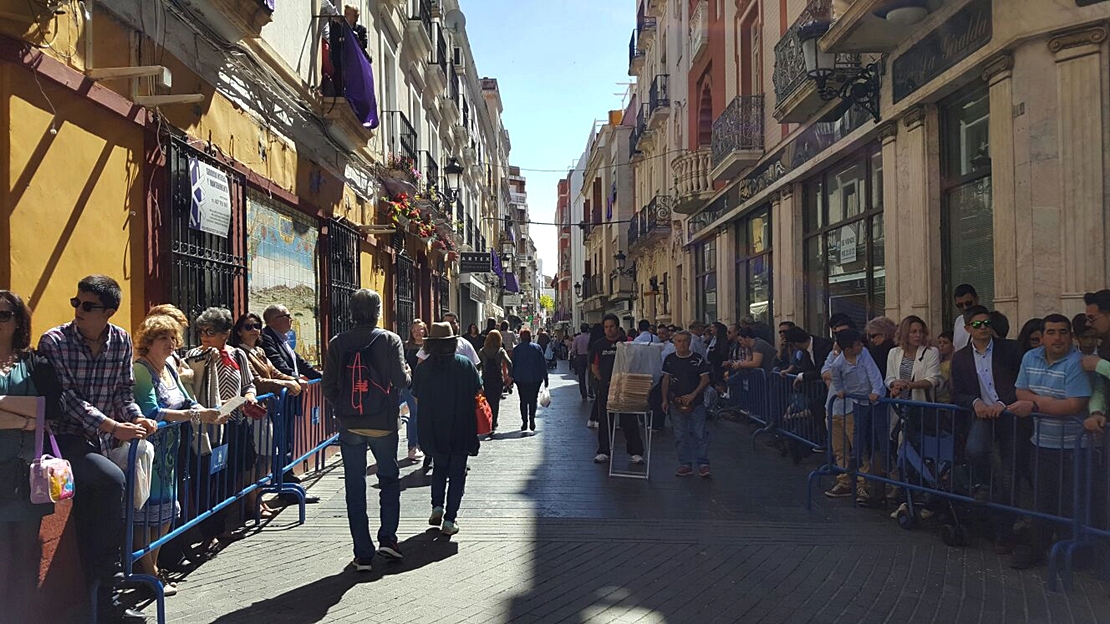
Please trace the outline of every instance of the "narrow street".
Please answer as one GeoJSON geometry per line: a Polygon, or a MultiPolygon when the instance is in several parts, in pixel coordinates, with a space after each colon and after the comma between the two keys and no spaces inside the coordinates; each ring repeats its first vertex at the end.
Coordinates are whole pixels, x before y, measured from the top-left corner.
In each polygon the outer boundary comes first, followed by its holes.
{"type": "Polygon", "coordinates": [[[608,478],[606,468],[590,462],[595,450],[594,430],[585,428],[585,407],[564,362],[552,379],[553,406],[540,412],[535,436],[516,431],[517,395],[502,403],[502,431],[474,458],[459,518],[461,532],[449,540],[427,527],[429,484],[414,464],[403,467],[401,539],[405,563],[374,562],[377,569],[367,576],[342,571],[352,555],[345,515],[342,470],[337,456],[310,486],[322,503],[310,506],[307,524],[296,527],[294,509],[279,515],[258,533],[229,547],[182,582],[179,595],[167,600],[168,620],[181,623],[307,622],[573,622],[1110,622],[1110,597],[1088,572],[1079,573],[1071,593],[1046,592],[1043,569],[1018,573],[982,541],[964,549],[947,548],[929,528],[907,533],[880,512],[852,508],[849,501],[816,500],[814,512],[804,510],[804,482],[813,461],[797,467],[760,442],[753,455],[749,426],[725,422],[712,424],[713,479],[675,478],[671,433],[654,438],[651,481],[608,478]]]}

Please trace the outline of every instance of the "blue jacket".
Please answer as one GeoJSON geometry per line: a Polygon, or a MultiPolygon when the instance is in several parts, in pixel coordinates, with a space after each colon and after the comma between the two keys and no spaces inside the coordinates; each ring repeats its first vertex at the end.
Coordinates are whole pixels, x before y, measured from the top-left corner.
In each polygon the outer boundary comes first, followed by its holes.
{"type": "Polygon", "coordinates": [[[546,360],[543,353],[538,344],[531,342],[518,344],[512,351],[513,376],[514,382],[529,383],[548,382],[548,372],[546,360]]]}

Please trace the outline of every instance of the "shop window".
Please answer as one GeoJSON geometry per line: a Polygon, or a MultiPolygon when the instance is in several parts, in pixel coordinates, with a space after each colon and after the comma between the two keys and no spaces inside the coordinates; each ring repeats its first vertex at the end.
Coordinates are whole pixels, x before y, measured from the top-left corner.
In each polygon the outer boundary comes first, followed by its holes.
{"type": "Polygon", "coordinates": [[[717,265],[716,256],[716,240],[711,240],[698,246],[695,255],[695,279],[696,317],[706,323],[710,323],[718,320],[716,272],[717,265]]]}
{"type": "Polygon", "coordinates": [[[765,207],[751,215],[740,220],[734,229],[735,248],[738,254],[735,273],[736,283],[736,319],[748,313],[758,321],[773,324],[771,281],[771,247],[770,210],[765,207]]]}
{"type": "MultiPolygon", "coordinates": [[[[969,93],[961,94],[941,104],[942,193],[943,285],[946,302],[956,286],[967,282],[974,286],[983,305],[993,307],[994,266],[993,245],[993,213],[989,132],[989,94],[985,88],[979,88],[969,93]]],[[[945,327],[952,326],[955,311],[945,305],[945,327]]]]}
{"type": "Polygon", "coordinates": [[[869,318],[882,315],[885,309],[885,259],[882,247],[885,240],[882,215],[882,172],[881,153],[876,145],[872,145],[850,158],[832,167],[806,183],[803,190],[803,221],[805,229],[805,307],[806,329],[815,334],[823,334],[829,315],[840,312],[847,313],[861,328],[869,318]]]}

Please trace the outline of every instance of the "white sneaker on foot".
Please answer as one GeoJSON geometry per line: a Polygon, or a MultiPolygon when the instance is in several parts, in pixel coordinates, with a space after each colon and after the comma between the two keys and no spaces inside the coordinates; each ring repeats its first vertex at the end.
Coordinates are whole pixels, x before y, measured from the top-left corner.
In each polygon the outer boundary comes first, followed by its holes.
{"type": "Polygon", "coordinates": [[[598,428],[598,422],[593,420],[589,420],[586,427],[594,429],[598,428]]]}
{"type": "Polygon", "coordinates": [[[603,463],[609,461],[609,455],[602,453],[600,453],[595,456],[594,461],[596,463],[603,463]]]}
{"type": "Polygon", "coordinates": [[[410,460],[417,461],[423,460],[424,456],[421,450],[417,446],[409,449],[407,458],[410,460]]]}
{"type": "Polygon", "coordinates": [[[453,535],[459,533],[459,527],[457,523],[450,521],[443,521],[441,529],[441,533],[444,535],[453,535]]]}
{"type": "Polygon", "coordinates": [[[639,455],[632,455],[631,458],[631,463],[639,465],[639,464],[643,464],[645,460],[644,460],[643,456],[639,455]]]}

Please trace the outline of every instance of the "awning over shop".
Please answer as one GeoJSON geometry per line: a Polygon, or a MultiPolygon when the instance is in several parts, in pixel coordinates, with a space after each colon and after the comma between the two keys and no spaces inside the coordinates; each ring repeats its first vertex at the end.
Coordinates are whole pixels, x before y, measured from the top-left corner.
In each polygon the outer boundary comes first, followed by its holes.
{"type": "Polygon", "coordinates": [[[504,276],[505,282],[505,291],[515,293],[520,292],[519,282],[513,272],[506,272],[504,276]]]}

